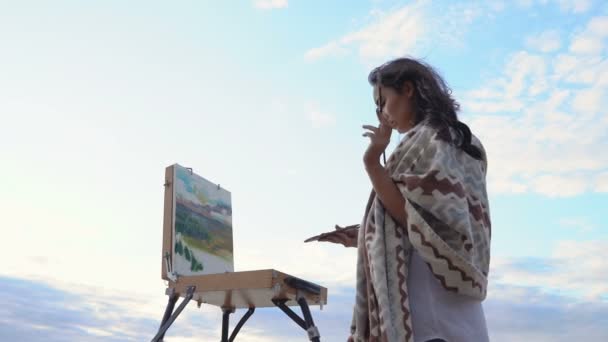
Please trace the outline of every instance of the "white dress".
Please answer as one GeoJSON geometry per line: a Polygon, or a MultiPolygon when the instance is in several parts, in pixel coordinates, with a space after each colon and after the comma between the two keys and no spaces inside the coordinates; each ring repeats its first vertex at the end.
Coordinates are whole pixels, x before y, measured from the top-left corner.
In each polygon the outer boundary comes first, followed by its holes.
{"type": "Polygon", "coordinates": [[[414,342],[423,342],[434,339],[440,338],[448,342],[489,342],[487,328],[482,303],[478,300],[460,295],[445,290],[439,281],[434,276],[427,265],[414,249],[412,254],[408,280],[409,300],[414,338],[414,342]]]}

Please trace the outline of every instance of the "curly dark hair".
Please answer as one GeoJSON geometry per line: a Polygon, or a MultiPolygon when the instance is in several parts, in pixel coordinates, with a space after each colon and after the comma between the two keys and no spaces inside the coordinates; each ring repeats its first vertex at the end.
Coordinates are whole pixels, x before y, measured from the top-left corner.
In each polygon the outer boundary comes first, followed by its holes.
{"type": "Polygon", "coordinates": [[[429,64],[410,58],[399,58],[390,61],[372,70],[368,77],[369,83],[373,86],[381,85],[385,87],[390,87],[401,93],[405,82],[411,82],[414,88],[414,106],[415,110],[414,125],[425,121],[431,126],[439,130],[452,127],[459,137],[453,143],[476,160],[483,160],[482,152],[478,147],[471,144],[472,134],[469,127],[458,119],[457,113],[461,107],[451,95],[451,90],[441,76],[429,64]]]}

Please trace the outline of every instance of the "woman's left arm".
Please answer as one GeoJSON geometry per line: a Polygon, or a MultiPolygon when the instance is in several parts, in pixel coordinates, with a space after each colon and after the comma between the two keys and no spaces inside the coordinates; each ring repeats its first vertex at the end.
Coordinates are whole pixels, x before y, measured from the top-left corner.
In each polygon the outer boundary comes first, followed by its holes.
{"type": "Polygon", "coordinates": [[[365,162],[365,168],[377,196],[393,219],[402,227],[406,227],[407,221],[407,215],[405,209],[405,200],[402,194],[393,180],[389,175],[386,169],[382,166],[379,161],[365,162]]]}

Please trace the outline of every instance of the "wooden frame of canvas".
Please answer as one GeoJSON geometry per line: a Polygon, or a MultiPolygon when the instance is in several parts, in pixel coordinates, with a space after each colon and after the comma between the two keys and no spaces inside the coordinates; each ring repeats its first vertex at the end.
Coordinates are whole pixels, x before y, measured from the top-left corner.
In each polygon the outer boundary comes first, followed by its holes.
{"type": "MultiPolygon", "coordinates": [[[[198,292],[205,291],[213,292],[220,291],[244,291],[248,289],[266,289],[258,294],[265,297],[271,295],[291,299],[288,304],[297,305],[295,301],[296,289],[284,284],[284,279],[293,277],[285,273],[271,269],[220,274],[212,274],[197,276],[181,276],[175,281],[171,280],[168,274],[166,255],[173,256],[173,229],[174,201],[173,197],[174,165],[165,168],[164,199],[163,238],[161,260],[161,278],[169,282],[169,287],[175,289],[178,293],[183,294],[188,286],[195,285],[198,292]]],[[[327,288],[321,287],[320,295],[312,295],[306,297],[310,304],[325,305],[327,298],[327,288]]],[[[251,298],[256,307],[271,306],[263,304],[261,298],[251,298]]],[[[242,293],[243,297],[250,295],[258,297],[253,294],[242,293]]],[[[221,303],[220,306],[226,305],[230,303],[221,303]]],[[[247,307],[238,305],[235,307],[247,307]]],[[[218,305],[216,303],[208,303],[218,305]]]]}
{"type": "MultiPolygon", "coordinates": [[[[239,308],[272,307],[276,306],[287,312],[289,306],[302,306],[307,308],[308,304],[322,306],[327,304],[327,288],[313,284],[279,271],[271,269],[190,276],[180,276],[174,280],[170,279],[168,265],[172,268],[171,261],[173,254],[173,228],[174,202],[173,196],[174,164],[165,168],[163,231],[163,236],[161,260],[161,278],[169,282],[167,292],[174,304],[178,297],[184,297],[185,304],[192,299],[200,305],[204,303],[220,307],[224,312],[224,320],[227,320],[227,312],[239,308]],[[167,259],[167,255],[172,257],[167,259]]],[[[311,340],[318,341],[318,330],[316,333],[317,337],[313,338],[316,328],[308,311],[309,322],[300,321],[300,325],[309,332],[311,340]]],[[[173,305],[169,305],[170,309],[163,319],[161,326],[166,331],[173,321],[169,317],[173,311],[173,305]]],[[[157,335],[156,340],[161,341],[165,331],[157,335]]],[[[293,313],[287,313],[293,320],[297,320],[293,313]]],[[[180,313],[176,312],[173,319],[180,313]]],[[[221,339],[224,340],[224,331],[221,339]]]]}
{"type": "Polygon", "coordinates": [[[166,255],[172,256],[173,235],[172,237],[174,208],[173,193],[174,171],[174,165],[167,167],[165,170],[164,197],[163,232],[162,253],[161,258],[162,256],[161,265],[162,263],[161,275],[162,279],[169,280],[166,257],[166,255]]]}

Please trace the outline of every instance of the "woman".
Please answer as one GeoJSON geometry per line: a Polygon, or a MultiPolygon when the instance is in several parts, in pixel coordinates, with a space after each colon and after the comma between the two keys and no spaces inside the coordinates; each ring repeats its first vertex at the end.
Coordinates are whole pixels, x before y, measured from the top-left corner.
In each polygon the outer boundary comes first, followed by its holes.
{"type": "Polygon", "coordinates": [[[480,142],[457,117],[459,106],[444,81],[429,65],[410,58],[399,58],[372,70],[369,77],[377,107],[378,126],[364,125],[364,136],[370,138],[370,144],[364,155],[364,165],[373,187],[361,226],[349,227],[320,235],[312,240],[335,242],[358,248],[356,300],[349,341],[399,341],[416,342],[437,341],[460,342],[483,342],[489,340],[481,302],[486,298],[490,253],[490,215],[485,183],[487,163],[485,152],[480,142]],[[379,162],[389,142],[393,129],[406,134],[384,166],[379,162]]]}

